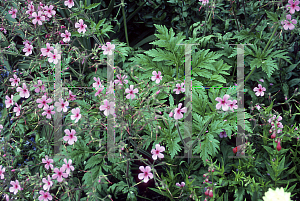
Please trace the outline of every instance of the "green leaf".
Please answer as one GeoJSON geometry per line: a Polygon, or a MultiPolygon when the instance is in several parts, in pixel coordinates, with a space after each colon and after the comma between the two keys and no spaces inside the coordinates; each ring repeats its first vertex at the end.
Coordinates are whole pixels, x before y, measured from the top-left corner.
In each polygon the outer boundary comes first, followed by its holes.
{"type": "Polygon", "coordinates": [[[94,3],[92,4],[87,7],[84,8],[90,10],[94,8],[95,8],[101,4],[102,3],[94,3]]]}
{"type": "MultiPolygon", "coordinates": [[[[300,78],[295,78],[293,79],[288,82],[288,86],[292,87],[300,83],[300,78]]],[[[285,82],[284,84],[286,84],[285,82]]],[[[288,93],[287,92],[287,94],[288,94],[288,93]]]]}
{"type": "Polygon", "coordinates": [[[265,12],[266,12],[269,19],[270,19],[274,22],[278,22],[279,21],[278,18],[277,14],[274,12],[268,12],[266,9],[265,12]]]}

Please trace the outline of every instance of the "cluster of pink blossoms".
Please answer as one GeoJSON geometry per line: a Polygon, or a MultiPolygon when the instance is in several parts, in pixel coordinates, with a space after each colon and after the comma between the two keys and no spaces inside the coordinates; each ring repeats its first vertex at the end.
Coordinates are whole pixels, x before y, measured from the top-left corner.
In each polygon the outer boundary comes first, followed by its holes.
{"type": "Polygon", "coordinates": [[[268,121],[271,125],[272,126],[269,132],[272,133],[273,131],[273,134],[271,136],[272,139],[276,138],[276,131],[275,127],[276,129],[275,124],[276,124],[278,130],[277,129],[277,134],[278,133],[282,132],[282,129],[278,129],[279,128],[283,128],[283,124],[280,121],[283,119],[281,118],[283,117],[279,116],[277,118],[275,114],[273,117],[268,120],[268,121]]]}
{"type": "Polygon", "coordinates": [[[220,110],[221,106],[223,111],[227,111],[229,108],[231,111],[235,111],[232,109],[238,109],[238,108],[237,104],[236,106],[237,100],[232,100],[234,101],[228,100],[230,97],[228,94],[225,94],[223,97],[223,99],[219,97],[218,96],[215,100],[219,102],[216,106],[216,109],[220,110]]]}
{"type": "MultiPolygon", "coordinates": [[[[281,22],[281,23],[286,31],[287,30],[289,29],[292,30],[296,27],[295,26],[294,24],[297,24],[297,20],[295,19],[291,19],[291,15],[286,15],[286,20],[282,21],[281,22]]],[[[296,12],[294,11],[299,11],[300,9],[299,5],[298,7],[299,2],[300,1],[296,0],[294,3],[293,0],[289,0],[288,3],[290,4],[286,5],[286,9],[288,10],[289,9],[290,14],[294,14],[296,12]]]]}

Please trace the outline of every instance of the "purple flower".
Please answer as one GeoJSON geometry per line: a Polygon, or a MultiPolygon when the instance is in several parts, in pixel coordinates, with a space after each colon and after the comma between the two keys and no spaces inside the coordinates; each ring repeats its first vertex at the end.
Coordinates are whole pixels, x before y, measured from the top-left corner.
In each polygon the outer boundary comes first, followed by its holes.
{"type": "Polygon", "coordinates": [[[221,137],[219,138],[223,138],[227,137],[227,135],[224,129],[221,129],[224,131],[220,132],[219,136],[221,137]]]}

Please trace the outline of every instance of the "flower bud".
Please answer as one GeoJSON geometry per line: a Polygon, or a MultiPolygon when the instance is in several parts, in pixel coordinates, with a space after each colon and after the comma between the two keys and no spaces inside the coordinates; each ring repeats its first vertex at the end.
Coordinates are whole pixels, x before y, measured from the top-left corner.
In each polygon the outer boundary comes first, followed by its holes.
{"type": "Polygon", "coordinates": [[[206,190],[205,193],[206,196],[209,195],[209,190],[206,190]]]}
{"type": "Polygon", "coordinates": [[[213,191],[211,189],[209,192],[209,197],[213,197],[213,191]]]}
{"type": "Polygon", "coordinates": [[[172,111],[169,115],[169,117],[172,117],[173,116],[173,112],[172,111]]]}
{"type": "Polygon", "coordinates": [[[276,133],[274,132],[271,136],[272,139],[276,138],[276,133]]]}
{"type": "Polygon", "coordinates": [[[281,148],[280,141],[278,141],[277,148],[278,151],[280,151],[282,147],[281,148]]]}

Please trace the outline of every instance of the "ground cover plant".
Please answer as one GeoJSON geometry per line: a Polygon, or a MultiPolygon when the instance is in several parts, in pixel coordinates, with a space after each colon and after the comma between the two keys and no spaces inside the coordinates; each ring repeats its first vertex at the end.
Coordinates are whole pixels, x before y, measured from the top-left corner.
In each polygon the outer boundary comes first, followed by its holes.
{"type": "Polygon", "coordinates": [[[3,18],[0,30],[1,50],[1,88],[0,92],[1,102],[0,134],[1,139],[0,160],[0,193],[3,200],[217,200],[300,200],[299,189],[299,94],[299,62],[298,45],[299,29],[297,25],[300,8],[299,1],[278,2],[262,1],[235,2],[227,1],[142,1],[138,2],[92,1],[10,1],[1,2],[0,12],[3,18]],[[144,33],[144,38],[134,38],[134,26],[129,20],[137,21],[141,19],[152,31],[144,33]],[[58,128],[54,126],[61,115],[60,149],[56,150],[58,128]],[[243,127],[245,141],[238,143],[239,127],[243,127]],[[240,86],[244,88],[244,100],[236,93],[240,86]],[[62,94],[58,93],[60,86],[59,73],[62,79],[62,94]],[[236,44],[248,44],[241,49],[236,44]],[[242,68],[239,58],[242,53],[242,68]]]}

